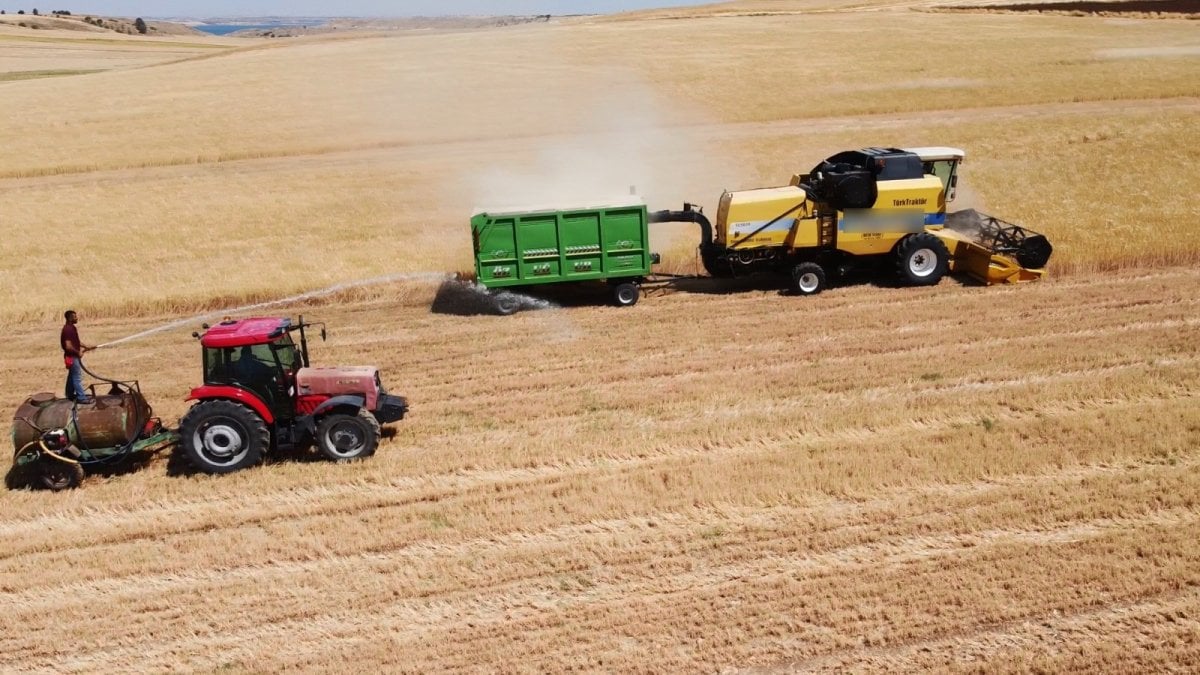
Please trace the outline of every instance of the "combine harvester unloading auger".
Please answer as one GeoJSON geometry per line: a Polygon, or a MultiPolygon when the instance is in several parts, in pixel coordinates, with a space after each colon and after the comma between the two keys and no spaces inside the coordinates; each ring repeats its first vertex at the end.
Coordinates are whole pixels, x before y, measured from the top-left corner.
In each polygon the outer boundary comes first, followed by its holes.
{"type": "Polygon", "coordinates": [[[81,404],[47,393],[31,395],[15,413],[12,432],[15,454],[7,482],[9,488],[32,487],[60,490],[79,486],[86,469],[113,465],[135,453],[152,451],[177,444],[197,471],[210,474],[229,473],[257,464],[268,451],[315,445],[329,460],[344,461],[371,456],[379,445],[382,425],[402,420],[409,408],[405,398],[387,394],[378,368],[370,366],[321,368],[310,366],[306,329],[319,324],[322,340],[327,335],[323,324],[306,323],[302,316],[296,324],[287,318],[253,318],[224,321],[194,336],[201,342],[204,384],[191,390],[187,400],[196,402],[182,418],[178,430],[165,428],[152,411],[136,381],[120,381],[87,373],[109,387],[105,393],[90,385],[91,402],[81,404]]]}
{"type": "Polygon", "coordinates": [[[720,199],[715,226],[701,210],[687,203],[681,211],[648,212],[642,200],[634,198],[596,205],[561,208],[485,211],[474,215],[471,222],[475,259],[474,279],[494,294],[496,312],[510,314],[520,309],[513,293],[551,283],[598,281],[610,284],[614,305],[625,306],[636,304],[641,284],[655,277],[650,266],[659,261],[649,248],[649,223],[690,222],[701,227],[700,259],[708,274],[716,278],[732,278],[764,273],[781,276],[796,295],[813,295],[856,268],[890,269],[904,286],[935,286],[948,272],[962,273],[984,284],[1017,283],[1042,279],[1053,248],[1045,236],[972,210],[947,214],[947,204],[954,200],[963,150],[934,147],[909,149],[873,148],[838,153],[817,165],[809,173],[796,175],[788,186],[725,192],[720,199]]]}

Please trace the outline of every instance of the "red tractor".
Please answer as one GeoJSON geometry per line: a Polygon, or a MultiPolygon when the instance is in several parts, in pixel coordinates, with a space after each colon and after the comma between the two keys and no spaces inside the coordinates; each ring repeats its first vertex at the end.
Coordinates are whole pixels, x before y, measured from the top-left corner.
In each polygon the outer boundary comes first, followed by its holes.
{"type": "Polygon", "coordinates": [[[196,470],[211,474],[229,473],[258,463],[266,451],[314,444],[329,460],[344,461],[373,455],[380,442],[381,425],[402,420],[408,408],[405,398],[387,394],[376,367],[310,368],[305,328],[320,324],[322,340],[326,336],[324,324],[305,323],[302,316],[294,325],[289,318],[255,318],[228,320],[206,329],[203,335],[194,334],[202,344],[204,385],[192,390],[187,400],[197,401],[180,422],[180,446],[196,470]],[[294,342],[292,334],[298,334],[299,344],[294,342]]]}

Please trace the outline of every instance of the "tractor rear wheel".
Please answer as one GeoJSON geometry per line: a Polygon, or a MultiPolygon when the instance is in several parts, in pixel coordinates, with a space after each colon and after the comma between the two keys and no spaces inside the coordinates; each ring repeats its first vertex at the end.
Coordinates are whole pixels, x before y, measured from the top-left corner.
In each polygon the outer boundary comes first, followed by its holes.
{"type": "Polygon", "coordinates": [[[797,264],[792,270],[790,288],[793,294],[800,295],[814,295],[821,292],[827,286],[827,279],[825,271],[819,264],[811,262],[797,264]]]}
{"type": "Polygon", "coordinates": [[[344,462],[372,455],[378,447],[381,436],[380,424],[368,410],[361,410],[355,415],[334,413],[324,418],[318,426],[316,434],[316,443],[321,452],[328,458],[336,462],[344,462]]]}
{"type": "Polygon", "coordinates": [[[180,422],[180,444],[192,465],[199,471],[209,474],[224,474],[233,472],[259,463],[270,444],[270,434],[263,419],[248,407],[231,401],[217,400],[201,402],[192,407],[180,422]]]}
{"type": "Polygon", "coordinates": [[[910,236],[901,241],[896,250],[897,271],[901,281],[909,286],[929,286],[936,285],[948,271],[950,255],[944,243],[934,235],[926,232],[910,236]]]}
{"type": "Polygon", "coordinates": [[[637,283],[629,282],[623,282],[615,285],[612,291],[614,304],[619,307],[626,307],[635,305],[638,301],[640,296],[640,289],[637,283]]]}

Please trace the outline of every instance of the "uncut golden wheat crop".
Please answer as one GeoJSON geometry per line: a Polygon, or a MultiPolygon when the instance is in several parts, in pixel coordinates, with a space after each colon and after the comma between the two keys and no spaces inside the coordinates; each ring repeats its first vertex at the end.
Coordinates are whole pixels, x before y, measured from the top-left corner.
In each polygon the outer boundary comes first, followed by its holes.
{"type": "MultiPolygon", "coordinates": [[[[1137,56],[1139,49],[1195,43],[1195,22],[946,14],[891,10],[662,20],[570,22],[493,30],[262,43],[158,65],[36,80],[2,82],[7,121],[0,131],[6,161],[0,168],[0,221],[6,229],[1,306],[8,317],[53,316],[63,301],[103,313],[142,313],[203,306],[213,297],[250,300],[394,272],[455,271],[471,265],[465,220],[472,208],[502,201],[530,203],[577,192],[626,193],[632,184],[654,208],[674,208],[686,200],[713,208],[722,189],[781,184],[834,151],[866,144],[957,145],[969,152],[962,184],[973,205],[1048,234],[1058,246],[1054,272],[1196,262],[1200,244],[1189,193],[1195,184],[1197,87],[1194,54],[1137,56]],[[875,35],[882,45],[874,54],[851,45],[855,34],[875,35]],[[930,45],[928,34],[956,36],[930,45]]],[[[683,252],[696,243],[661,236],[659,248],[683,252]]]]}
{"type": "MultiPolygon", "coordinates": [[[[224,478],[195,475],[168,451],[86,479],[83,489],[57,494],[17,490],[0,495],[0,672],[867,671],[1193,671],[1200,667],[1200,274],[1195,193],[1200,88],[1187,47],[1200,41],[1192,21],[922,13],[921,3],[756,1],[483,30],[385,33],[242,43],[234,39],[97,45],[91,35],[0,29],[0,248],[0,411],[14,411],[28,393],[62,388],[57,319],[68,304],[81,311],[83,340],[100,344],[183,320],[185,324],[88,355],[95,372],[138,379],[159,416],[174,425],[200,375],[196,315],[367,278],[379,282],[262,310],[327,321],[330,340],[312,344],[315,364],[374,364],[413,407],[369,460],[340,466],[293,454],[224,478]],[[561,307],[503,317],[435,312],[439,274],[471,266],[467,219],[475,206],[624,195],[632,185],[655,210],[691,201],[713,210],[721,189],[780,184],[834,151],[865,145],[954,145],[967,150],[959,202],[1046,232],[1057,247],[1046,283],[984,288],[952,279],[918,290],[863,279],[807,299],[786,296],[769,283],[688,279],[652,286],[634,308],[610,309],[589,291],[553,293],[561,307]]],[[[652,234],[671,271],[694,272],[695,228],[663,227],[652,234]]]]}

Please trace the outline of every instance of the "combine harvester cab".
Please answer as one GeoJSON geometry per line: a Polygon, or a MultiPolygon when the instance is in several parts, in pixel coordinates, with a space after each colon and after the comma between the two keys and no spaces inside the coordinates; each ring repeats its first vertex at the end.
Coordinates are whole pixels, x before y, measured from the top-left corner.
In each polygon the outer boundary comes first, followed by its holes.
{"type": "Polygon", "coordinates": [[[142,394],[137,382],[124,382],[98,378],[111,385],[107,393],[97,393],[95,384],[91,388],[92,402],[82,404],[47,393],[36,394],[26,399],[14,415],[12,438],[15,452],[13,466],[8,475],[7,483],[10,488],[29,487],[59,490],[77,487],[83,481],[85,469],[112,466],[134,453],[160,449],[174,443],[178,437],[173,431],[165,430],[142,394]]]}

